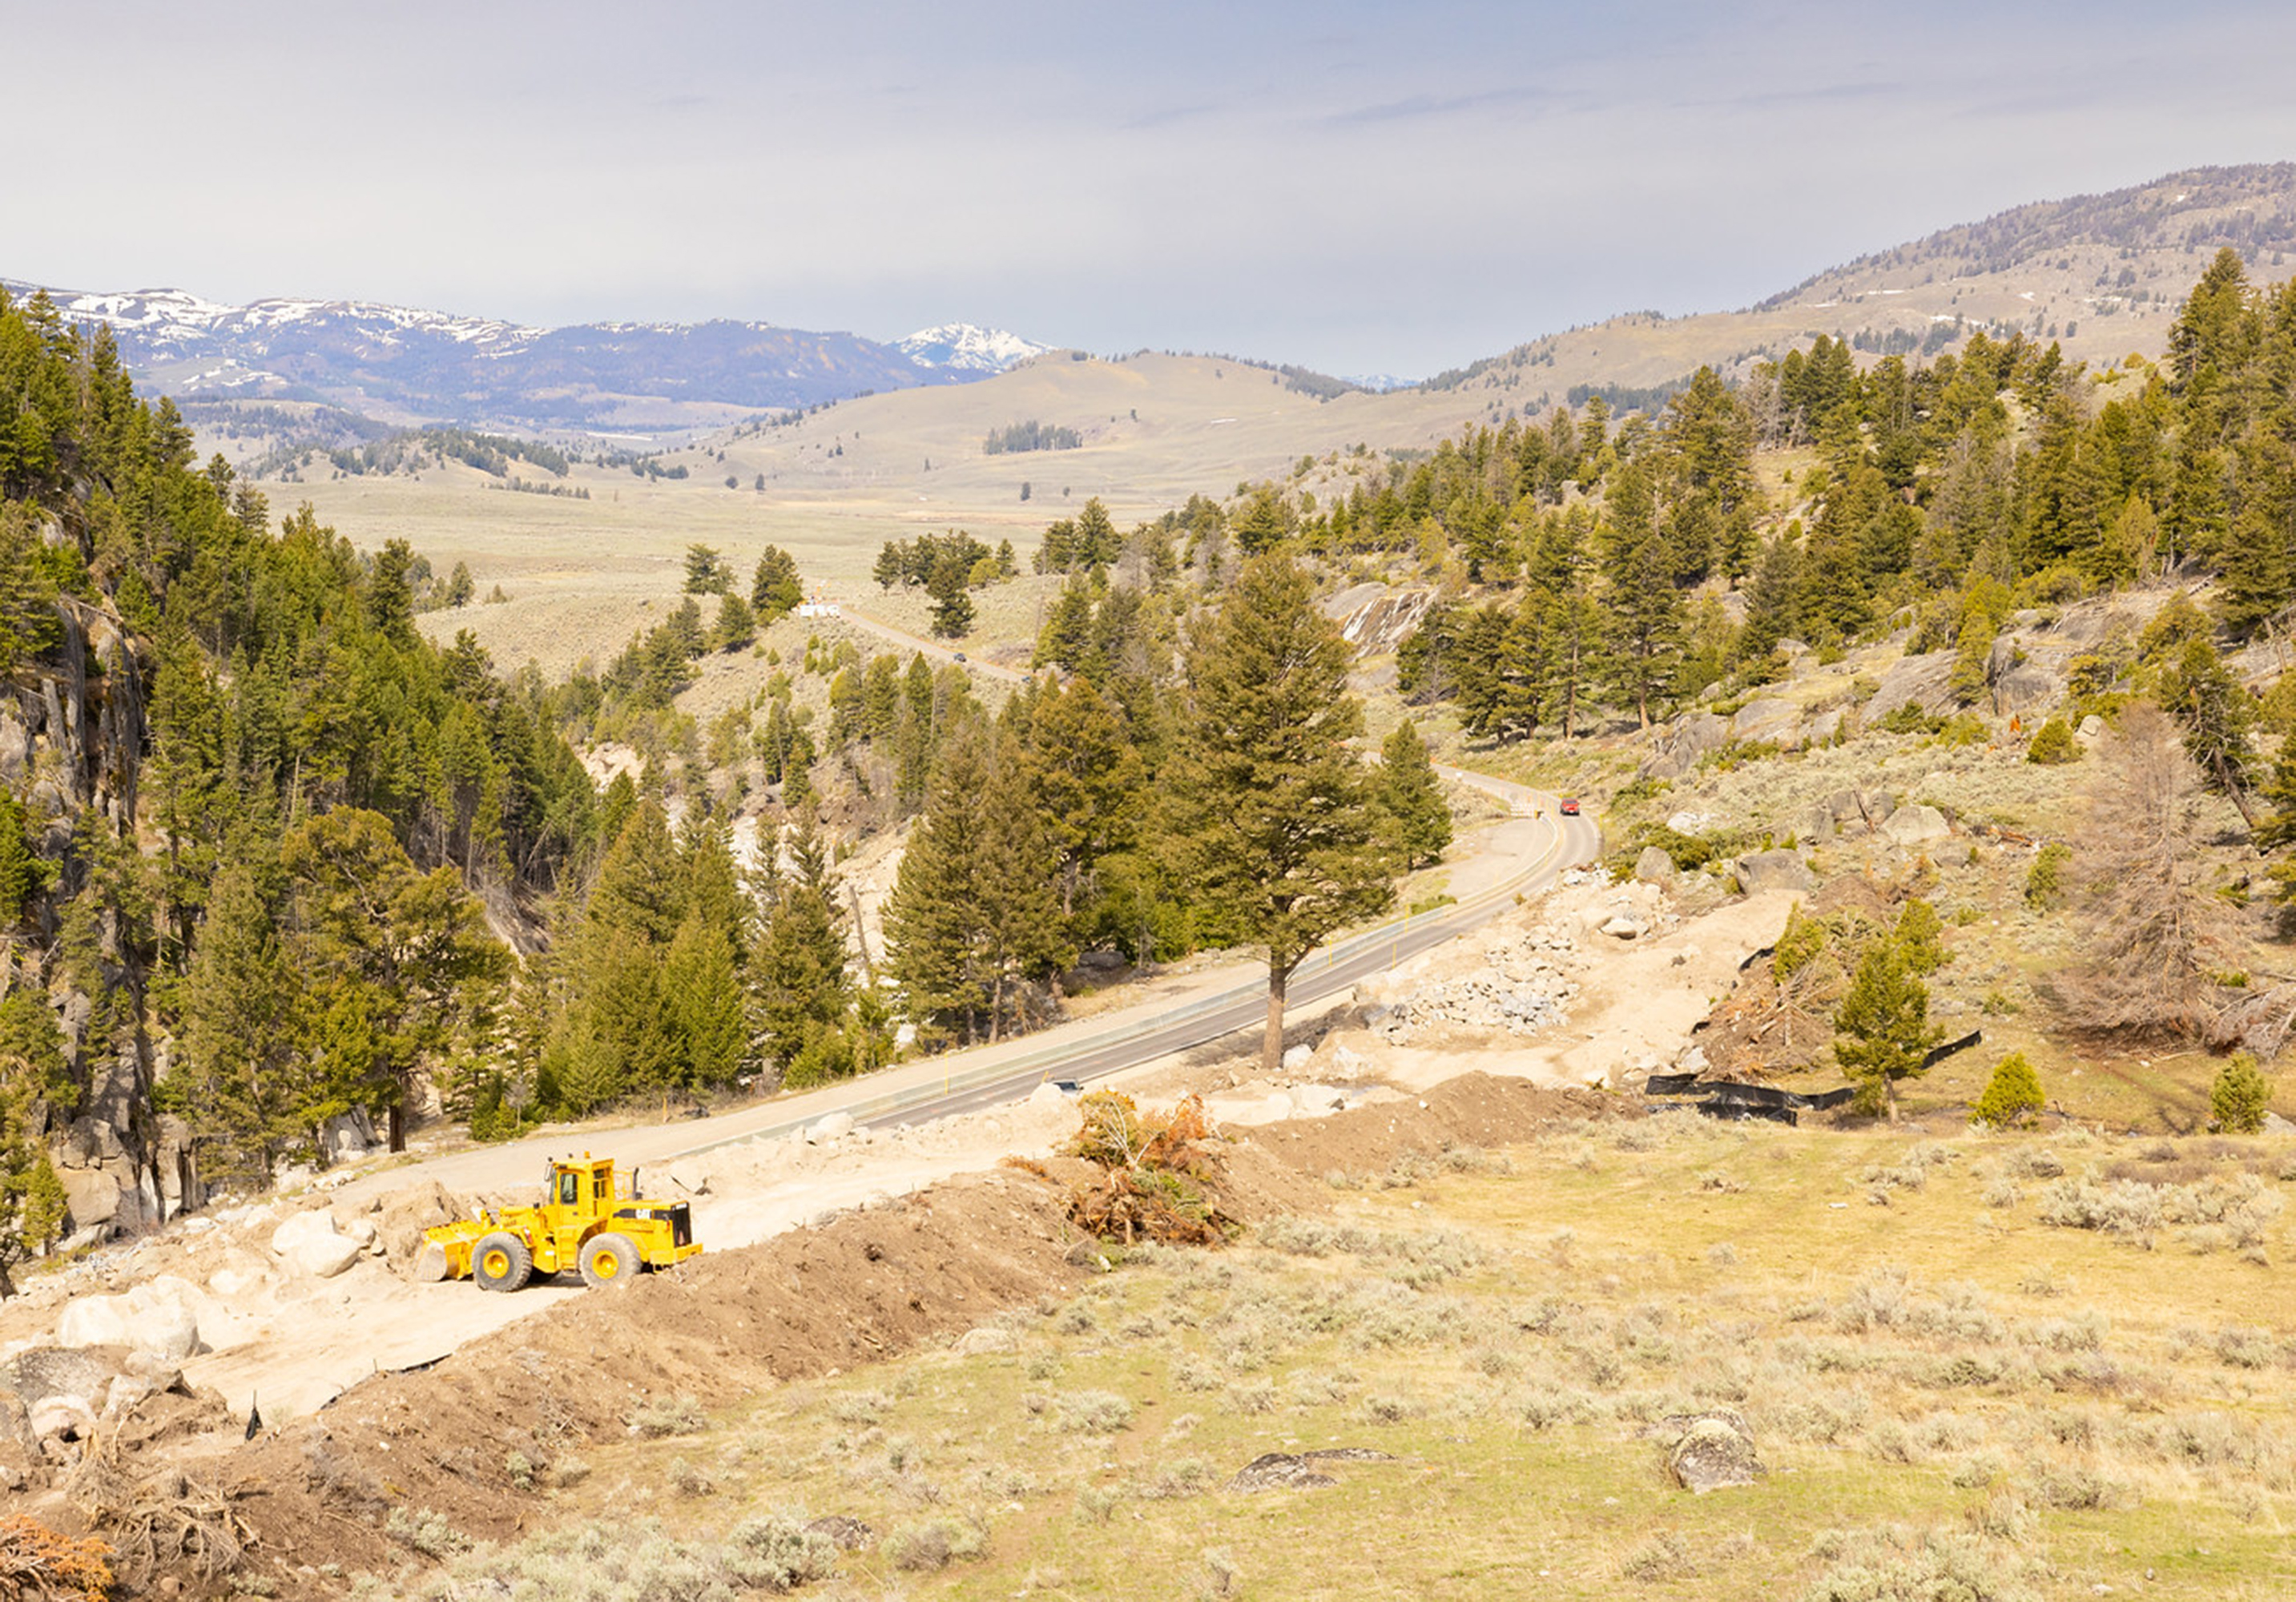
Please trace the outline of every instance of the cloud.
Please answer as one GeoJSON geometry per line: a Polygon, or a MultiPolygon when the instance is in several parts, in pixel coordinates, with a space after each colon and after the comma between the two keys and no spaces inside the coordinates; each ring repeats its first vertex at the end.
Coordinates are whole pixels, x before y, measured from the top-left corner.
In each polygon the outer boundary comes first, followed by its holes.
{"type": "Polygon", "coordinates": [[[1331,114],[1324,120],[1337,126],[1423,120],[1455,117],[1493,108],[1549,107],[1562,103],[1563,97],[1544,87],[1521,86],[1450,95],[1423,93],[1404,99],[1358,107],[1331,114]]]}

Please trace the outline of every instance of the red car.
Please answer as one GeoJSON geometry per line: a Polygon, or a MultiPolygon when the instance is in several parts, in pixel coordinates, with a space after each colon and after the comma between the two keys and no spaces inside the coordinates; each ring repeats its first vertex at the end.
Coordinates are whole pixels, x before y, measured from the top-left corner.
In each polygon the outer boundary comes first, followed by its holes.
{"type": "Polygon", "coordinates": [[[1575,797],[1565,797],[1561,799],[1559,809],[1562,814],[1567,816],[1578,816],[1580,813],[1579,801],[1575,797]]]}

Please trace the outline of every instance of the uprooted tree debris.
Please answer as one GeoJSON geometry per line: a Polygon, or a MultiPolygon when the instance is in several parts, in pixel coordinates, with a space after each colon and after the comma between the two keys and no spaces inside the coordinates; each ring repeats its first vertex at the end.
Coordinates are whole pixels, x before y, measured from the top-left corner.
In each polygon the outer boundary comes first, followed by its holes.
{"type": "Polygon", "coordinates": [[[1204,1187],[1217,1176],[1218,1160],[1202,1144],[1213,1137],[1200,1096],[1186,1096],[1168,1116],[1143,1115],[1130,1098],[1114,1091],[1095,1091],[1081,1099],[1082,1127],[1068,1152],[1096,1165],[1100,1175],[1072,1188],[1068,1203],[1070,1221],[1096,1237],[1132,1243],[1145,1238],[1169,1244],[1218,1246],[1241,1228],[1208,1197],[1204,1187]]]}

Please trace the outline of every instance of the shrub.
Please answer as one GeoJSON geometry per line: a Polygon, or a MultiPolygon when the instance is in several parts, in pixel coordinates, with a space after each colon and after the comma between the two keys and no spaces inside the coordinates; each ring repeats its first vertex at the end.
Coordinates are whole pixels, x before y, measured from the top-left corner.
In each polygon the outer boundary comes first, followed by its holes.
{"type": "Polygon", "coordinates": [[[2046,1100],[2037,1075],[2022,1052],[2013,1052],[2001,1058],[1972,1112],[1975,1120],[2003,1130],[2021,1124],[2043,1108],[2046,1100]]]}
{"type": "Polygon", "coordinates": [[[2071,848],[2063,842],[2051,841],[2041,847],[2028,875],[2024,893],[2027,903],[2037,910],[2046,910],[2058,903],[2064,894],[2066,872],[2072,857],[2071,848]]]}
{"type": "Polygon", "coordinates": [[[109,1567],[113,1550],[100,1541],[69,1538],[21,1514],[0,1518],[0,1582],[11,1585],[8,1594],[43,1598],[85,1598],[91,1602],[111,1594],[114,1578],[109,1567]]]}
{"type": "Polygon", "coordinates": [[[1054,1405],[1054,1422],[1058,1428],[1070,1433],[1116,1434],[1129,1426],[1134,1412],[1133,1403],[1121,1395],[1103,1390],[1088,1390],[1061,1395],[1054,1405]]]}
{"type": "Polygon", "coordinates": [[[2249,1052],[2235,1052],[2216,1075],[2210,1090],[2210,1108],[2217,1124],[2229,1133],[2255,1133],[2262,1128],[2270,1096],[2270,1086],[2249,1052]]]}
{"type": "Polygon", "coordinates": [[[833,1572],[837,1552],[836,1541],[829,1535],[806,1528],[800,1519],[783,1512],[747,1519],[729,1533],[719,1559],[729,1579],[752,1589],[779,1592],[828,1577],[833,1572]]]}
{"type": "Polygon", "coordinates": [[[708,1428],[708,1418],[693,1398],[682,1396],[675,1398],[655,1398],[644,1403],[628,1416],[627,1424],[633,1434],[648,1437],[699,1434],[708,1428]]]}
{"type": "Polygon", "coordinates": [[[925,1573],[939,1571],[952,1561],[981,1557],[986,1547],[981,1532],[974,1524],[943,1518],[906,1525],[887,1537],[881,1549],[886,1559],[898,1569],[925,1573]]]}
{"type": "Polygon", "coordinates": [[[2077,761],[2081,754],[2070,727],[2062,716],[2052,716],[2046,721],[2029,743],[2027,762],[2041,765],[2059,765],[2077,761]]]}

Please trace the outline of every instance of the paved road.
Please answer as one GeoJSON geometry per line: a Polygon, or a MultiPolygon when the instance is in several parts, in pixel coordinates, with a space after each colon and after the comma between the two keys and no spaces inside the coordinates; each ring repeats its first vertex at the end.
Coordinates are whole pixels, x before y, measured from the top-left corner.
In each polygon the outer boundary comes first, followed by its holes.
{"type": "MultiPolygon", "coordinates": [[[[611,1150],[622,1164],[656,1164],[740,1141],[788,1134],[836,1111],[848,1112],[860,1124],[890,1127],[1019,1100],[1047,1079],[1087,1082],[1262,1025],[1266,1009],[1265,963],[1240,961],[1161,984],[1161,994],[1122,1009],[996,1045],[946,1054],[810,1092],[783,1097],[703,1120],[678,1119],[651,1126],[570,1131],[442,1157],[362,1177],[343,1188],[345,1199],[359,1199],[421,1179],[436,1179],[455,1190],[485,1190],[523,1182],[540,1170],[546,1157],[584,1148],[611,1150]]],[[[1479,850],[1452,867],[1454,904],[1415,917],[1397,918],[1312,955],[1292,977],[1289,999],[1296,1008],[1324,1001],[1370,976],[1495,918],[1521,897],[1545,890],[1565,870],[1597,856],[1601,834],[1589,819],[1561,816],[1554,797],[1518,784],[1446,767],[1445,777],[1484,790],[1506,803],[1511,815],[1478,836],[1479,850]]]]}

